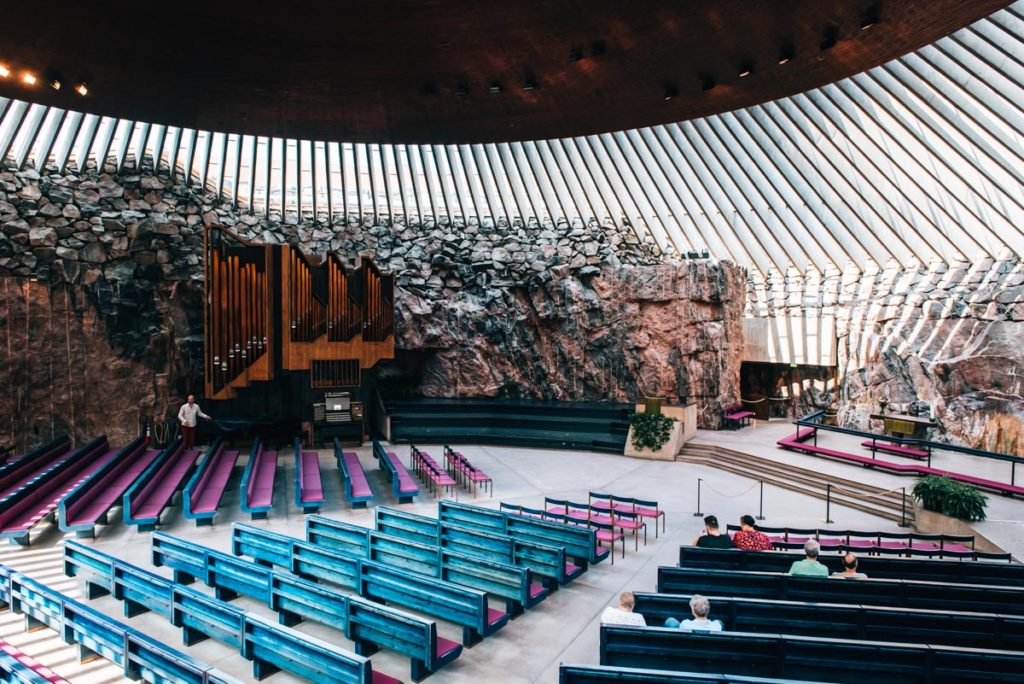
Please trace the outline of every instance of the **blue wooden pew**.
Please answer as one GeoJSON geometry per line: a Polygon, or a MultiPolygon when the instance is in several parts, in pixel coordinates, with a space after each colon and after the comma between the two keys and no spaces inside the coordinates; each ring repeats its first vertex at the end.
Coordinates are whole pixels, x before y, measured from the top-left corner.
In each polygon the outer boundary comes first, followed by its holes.
{"type": "Polygon", "coordinates": [[[295,464],[295,477],[294,484],[295,506],[308,513],[315,513],[323,506],[325,499],[319,461],[319,454],[315,451],[303,451],[300,437],[296,437],[293,444],[295,464]]]}
{"type": "Polygon", "coordinates": [[[126,678],[136,680],[143,679],[149,682],[177,682],[181,684],[241,684],[237,679],[175,650],[79,602],[64,596],[45,585],[0,565],[0,597],[11,604],[12,609],[32,617],[36,624],[44,624],[57,631],[65,642],[78,646],[80,659],[85,660],[96,657],[102,657],[121,667],[126,678]]]}
{"type": "MultiPolygon", "coordinates": [[[[1024,651],[1024,615],[1015,615],[830,603],[826,594],[823,602],[791,601],[711,596],[712,617],[721,621],[728,631],[780,633],[847,639],[861,639],[881,642],[932,643],[968,647],[1024,651]]],[[[635,592],[635,611],[645,617],[648,625],[661,626],[668,617],[679,619],[690,614],[690,594],[666,594],[635,592]]]]}
{"type": "Polygon", "coordinates": [[[438,543],[439,520],[384,506],[378,506],[374,512],[374,527],[378,531],[422,543],[438,543]]]}
{"type": "Polygon", "coordinates": [[[235,523],[233,527],[232,554],[249,556],[260,564],[280,567],[302,577],[330,582],[354,590],[358,584],[358,557],[318,546],[308,542],[241,523],[235,523]]]}
{"type": "Polygon", "coordinates": [[[278,456],[278,452],[265,449],[260,438],[256,437],[251,448],[240,486],[240,507],[243,512],[250,514],[252,519],[266,519],[273,506],[273,497],[275,482],[278,456]]]}
{"type": "Polygon", "coordinates": [[[644,628],[602,625],[600,640],[600,665],[606,665],[688,671],[743,674],[747,676],[805,678],[809,675],[840,683],[860,684],[864,682],[883,684],[996,681],[1009,684],[1024,682],[1024,652],[975,649],[931,644],[890,643],[777,634],[734,632],[709,633],[650,627],[644,628]]]}
{"type": "Polygon", "coordinates": [[[219,436],[214,441],[186,485],[182,497],[185,518],[195,520],[197,526],[212,525],[215,516],[219,509],[239,456],[239,451],[227,448],[219,436]]]}
{"type": "Polygon", "coordinates": [[[0,682],[7,684],[71,684],[66,680],[58,675],[1,638],[0,639],[0,682]]]}
{"type": "Polygon", "coordinates": [[[355,452],[345,452],[339,439],[335,438],[334,443],[334,452],[338,468],[341,474],[345,494],[353,509],[360,508],[366,508],[373,497],[365,472],[355,452]]]}
{"type": "MultiPolygon", "coordinates": [[[[138,591],[153,595],[170,592],[170,622],[181,629],[184,643],[190,645],[212,638],[237,648],[245,658],[253,661],[253,675],[258,680],[282,669],[314,681],[341,684],[398,681],[380,673],[374,676],[368,659],[340,649],[286,627],[275,625],[226,602],[178,584],[107,555],[105,559],[112,571],[121,570],[122,581],[134,585],[138,591]]],[[[180,552],[177,548],[174,553],[166,554],[163,558],[186,564],[201,554],[180,552]]],[[[191,574],[196,568],[189,564],[187,572],[191,574]]],[[[93,554],[102,558],[105,554],[93,550],[93,554]]],[[[81,546],[68,541],[67,546],[81,546]]],[[[165,543],[165,550],[172,547],[165,543]]],[[[197,571],[193,576],[202,576],[197,571]]]]}

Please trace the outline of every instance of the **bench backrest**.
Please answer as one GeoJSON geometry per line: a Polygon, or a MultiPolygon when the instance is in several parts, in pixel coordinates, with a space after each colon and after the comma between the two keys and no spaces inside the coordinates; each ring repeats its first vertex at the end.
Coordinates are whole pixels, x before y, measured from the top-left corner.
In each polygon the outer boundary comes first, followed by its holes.
{"type": "Polygon", "coordinates": [[[486,630],[487,610],[487,595],[477,590],[460,586],[365,559],[360,562],[359,595],[370,599],[386,601],[447,620],[482,632],[486,630]]]}
{"type": "Polygon", "coordinates": [[[368,535],[369,545],[367,557],[373,560],[433,577],[439,576],[440,568],[440,548],[435,544],[426,544],[410,541],[394,536],[371,530],[368,535]]]}
{"type": "MultiPolygon", "coordinates": [[[[994,584],[1024,586],[1024,565],[1020,564],[984,562],[889,558],[869,556],[860,556],[858,569],[874,579],[903,579],[978,584],[994,584]]],[[[728,569],[752,571],[787,572],[792,563],[805,557],[803,553],[788,553],[776,551],[752,552],[739,550],[702,548],[690,546],[681,546],[679,552],[679,563],[680,567],[728,569]]],[[[841,555],[820,554],[818,560],[829,568],[830,572],[840,572],[843,568],[841,555]]]]}
{"type": "Polygon", "coordinates": [[[374,511],[375,530],[420,543],[437,543],[439,522],[435,519],[410,513],[389,507],[378,506],[374,511]]]}
{"type": "MultiPolygon", "coordinates": [[[[968,647],[1024,650],[1024,616],[888,607],[711,596],[709,600],[712,607],[711,617],[722,622],[726,631],[798,634],[812,636],[891,642],[936,643],[968,647]]],[[[661,626],[668,617],[680,619],[690,614],[689,595],[635,592],[635,611],[645,616],[648,625],[661,626]]]]}
{"type": "Polygon", "coordinates": [[[775,677],[807,677],[809,666],[829,681],[857,683],[868,681],[886,684],[900,682],[977,681],[1024,682],[1024,654],[1018,652],[960,648],[950,646],[863,641],[771,634],[686,632],[678,629],[621,627],[607,625],[601,627],[600,660],[602,665],[701,671],[775,677]]]}
{"type": "Polygon", "coordinates": [[[498,562],[474,556],[447,551],[441,551],[441,569],[440,578],[446,581],[465,586],[469,586],[477,589],[524,605],[530,602],[531,575],[529,569],[506,563],[498,562]]]}
{"type": "Polygon", "coordinates": [[[167,566],[174,570],[176,578],[181,577],[193,578],[207,583],[210,568],[208,561],[208,549],[203,547],[160,532],[154,532],[151,538],[151,561],[156,567],[167,566]]]}
{"type": "Polygon", "coordinates": [[[427,663],[429,668],[435,660],[437,641],[436,624],[432,621],[427,621],[407,613],[383,606],[358,596],[349,596],[348,604],[347,627],[345,631],[346,638],[355,641],[359,640],[369,642],[377,646],[401,653],[413,659],[427,663]]]}
{"type": "Polygon", "coordinates": [[[233,528],[233,552],[281,567],[299,576],[326,581],[349,588],[357,588],[359,557],[331,549],[320,547],[315,544],[236,522],[233,528]]]}
{"type": "Polygon", "coordinates": [[[251,615],[244,623],[242,654],[246,659],[254,659],[293,673],[310,681],[328,684],[370,684],[372,677],[371,663],[367,658],[342,651],[327,643],[288,628],[284,628],[251,615]]]}
{"type": "Polygon", "coordinates": [[[584,564],[595,560],[597,549],[596,533],[594,529],[523,516],[510,515],[507,519],[507,534],[515,538],[535,543],[561,546],[565,548],[566,555],[571,556],[584,564]]]}
{"type": "Polygon", "coordinates": [[[368,555],[369,549],[369,537],[371,530],[361,526],[316,515],[308,515],[306,519],[306,540],[317,545],[351,554],[360,557],[368,555]]]}
{"type": "Polygon", "coordinates": [[[505,514],[494,510],[476,506],[472,506],[443,499],[438,502],[438,519],[443,523],[453,523],[483,529],[488,529],[502,534],[506,534],[505,514]]]}
{"type": "Polygon", "coordinates": [[[846,580],[792,576],[781,573],[755,572],[669,567],[658,568],[658,593],[694,593],[783,600],[806,601],[827,600],[834,603],[926,608],[945,610],[1024,614],[1024,588],[989,585],[976,585],[882,579],[846,580]]]}
{"type": "Polygon", "coordinates": [[[255,436],[249,455],[247,464],[244,470],[240,487],[241,507],[244,511],[249,508],[249,502],[252,496],[256,484],[255,479],[255,473],[258,472],[258,466],[263,454],[263,445],[259,436],[255,436]]]}

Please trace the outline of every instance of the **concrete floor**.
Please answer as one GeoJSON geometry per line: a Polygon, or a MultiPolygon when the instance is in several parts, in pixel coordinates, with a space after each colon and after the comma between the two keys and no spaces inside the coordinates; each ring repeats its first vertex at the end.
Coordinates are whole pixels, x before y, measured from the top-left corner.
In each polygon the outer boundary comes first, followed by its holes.
{"type": "MultiPolygon", "coordinates": [[[[637,554],[629,541],[625,559],[617,558],[614,567],[606,561],[472,649],[467,649],[459,660],[429,679],[437,684],[472,682],[557,682],[559,662],[598,663],[598,615],[622,590],[649,591],[655,587],[657,566],[675,564],[679,545],[690,543],[702,527],[695,515],[697,478],[703,478],[702,513],[714,513],[724,522],[736,522],[741,514],[758,512],[759,490],[754,481],[706,467],[683,463],[635,460],[619,456],[581,452],[460,445],[460,450],[495,479],[495,498],[479,497],[473,502],[496,508],[500,500],[542,507],[544,495],[586,502],[588,489],[658,500],[667,512],[667,530],[656,539],[652,528],[637,554]]],[[[21,620],[8,611],[0,613],[0,635],[74,683],[124,682],[117,668],[104,661],[78,665],[73,651],[48,630],[24,633],[21,620]]],[[[895,487],[912,481],[777,449],[773,442],[793,428],[787,424],[771,422],[735,432],[702,432],[695,441],[715,443],[879,484],[895,487]]],[[[83,601],[82,581],[62,576],[60,532],[47,526],[34,539],[31,548],[9,547],[0,548],[0,561],[83,601]]],[[[247,681],[251,679],[250,664],[229,646],[210,640],[186,649],[177,630],[159,616],[146,614],[130,619],[129,624],[194,657],[247,681]]],[[[238,467],[214,527],[198,528],[184,519],[177,504],[165,512],[163,530],[229,552],[230,522],[245,519],[238,509],[238,467]]],[[[764,507],[765,525],[821,526],[825,502],[766,486],[764,507]]],[[[99,527],[95,547],[167,576],[167,570],[150,565],[148,536],[123,525],[117,508],[114,525],[99,527]]],[[[276,507],[269,521],[255,523],[277,531],[301,537],[304,517],[293,504],[294,461],[283,456],[278,473],[276,507]]],[[[344,502],[338,475],[327,451],[320,452],[328,503],[322,514],[372,526],[372,511],[351,511],[344,502]]],[[[831,514],[837,528],[896,530],[896,525],[858,511],[833,506],[831,514]]],[[[367,447],[358,450],[378,504],[396,505],[367,447]]],[[[383,651],[372,657],[375,669],[408,681],[408,659],[383,651]]],[[[297,629],[349,649],[351,645],[340,632],[314,623],[302,623],[297,629]]],[[[425,496],[402,509],[436,517],[436,500],[425,496]]],[[[90,602],[95,608],[121,619],[121,605],[109,596],[90,602]]],[[[1000,520],[1024,521],[1024,510],[999,501],[1000,520]]],[[[255,613],[272,617],[266,607],[242,596],[234,602],[255,613]]],[[[445,637],[459,639],[459,627],[441,622],[438,629],[445,637]]],[[[299,680],[281,672],[265,681],[285,683],[299,680]]],[[[436,457],[442,456],[438,446],[420,445],[436,457]]],[[[409,447],[399,446],[396,451],[406,460],[409,447]]],[[[468,494],[460,493],[459,500],[472,501],[468,494]]]]}

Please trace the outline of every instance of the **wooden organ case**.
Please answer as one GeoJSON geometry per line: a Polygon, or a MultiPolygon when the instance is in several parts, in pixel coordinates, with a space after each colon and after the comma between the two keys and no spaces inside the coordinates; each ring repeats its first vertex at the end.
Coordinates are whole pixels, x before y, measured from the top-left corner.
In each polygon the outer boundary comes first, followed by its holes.
{"type": "Polygon", "coordinates": [[[321,439],[337,436],[349,439],[362,437],[367,370],[381,360],[394,358],[393,276],[382,273],[372,260],[362,258],[354,269],[334,252],[322,257],[307,255],[293,245],[256,245],[243,240],[225,228],[213,227],[206,230],[204,250],[205,290],[204,331],[205,397],[232,404],[231,411],[256,419],[265,417],[304,424],[321,439]],[[350,409],[341,414],[324,411],[324,405],[340,395],[350,397],[350,409]]]}

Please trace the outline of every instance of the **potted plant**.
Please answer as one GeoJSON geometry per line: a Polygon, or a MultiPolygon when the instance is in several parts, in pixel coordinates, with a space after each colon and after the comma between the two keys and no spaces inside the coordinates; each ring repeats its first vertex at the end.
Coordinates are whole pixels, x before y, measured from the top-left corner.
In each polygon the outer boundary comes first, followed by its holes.
{"type": "Polygon", "coordinates": [[[655,452],[661,449],[671,438],[673,427],[676,419],[660,413],[647,412],[633,413],[631,417],[632,437],[632,446],[638,450],[648,449],[655,452]]]}
{"type": "Polygon", "coordinates": [[[944,476],[929,475],[919,479],[915,484],[912,491],[914,498],[927,510],[966,521],[984,521],[986,516],[987,497],[971,486],[944,476]]]}

